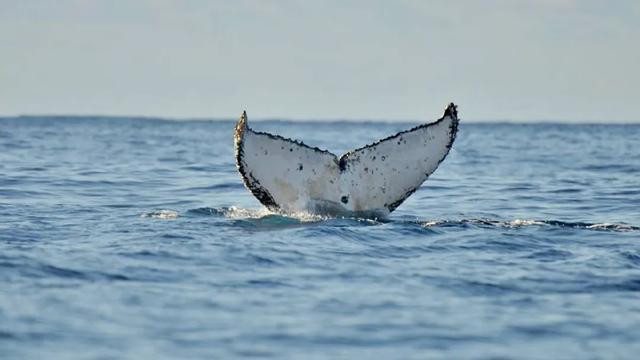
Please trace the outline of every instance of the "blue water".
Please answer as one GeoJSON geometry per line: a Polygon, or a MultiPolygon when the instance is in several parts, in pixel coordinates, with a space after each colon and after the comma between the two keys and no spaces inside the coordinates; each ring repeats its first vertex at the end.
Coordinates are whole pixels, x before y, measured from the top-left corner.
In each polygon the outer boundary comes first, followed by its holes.
{"type": "MultiPolygon", "coordinates": [[[[233,122],[171,121],[131,118],[0,118],[0,359],[302,358],[306,359],[361,358],[419,359],[430,358],[633,359],[640,350],[640,126],[467,124],[463,122],[451,153],[425,185],[385,220],[374,220],[269,214],[244,187],[235,168],[232,145],[233,122]]],[[[253,122],[257,130],[279,133],[339,153],[410,127],[415,124],[273,122],[253,122]]]]}

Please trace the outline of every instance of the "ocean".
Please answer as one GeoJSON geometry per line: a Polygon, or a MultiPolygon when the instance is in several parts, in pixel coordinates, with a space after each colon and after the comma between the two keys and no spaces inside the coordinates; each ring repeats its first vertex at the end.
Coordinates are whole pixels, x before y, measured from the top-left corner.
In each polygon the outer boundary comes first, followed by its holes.
{"type": "MultiPolygon", "coordinates": [[[[463,118],[451,153],[424,185],[386,219],[329,218],[301,214],[287,215],[270,213],[246,190],[236,169],[233,152],[233,121],[170,121],[146,118],[66,117],[0,118],[0,359],[229,359],[233,358],[334,359],[635,359],[640,349],[640,125],[593,125],[466,123],[463,118]]],[[[292,137],[338,154],[411,127],[413,123],[253,121],[252,128],[292,137]]]]}

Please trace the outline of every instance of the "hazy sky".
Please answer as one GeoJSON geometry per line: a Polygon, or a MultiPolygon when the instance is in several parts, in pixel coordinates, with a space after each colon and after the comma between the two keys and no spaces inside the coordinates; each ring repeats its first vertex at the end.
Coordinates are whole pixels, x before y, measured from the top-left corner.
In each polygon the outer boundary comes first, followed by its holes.
{"type": "Polygon", "coordinates": [[[439,116],[448,102],[458,102],[463,120],[539,120],[627,122],[640,120],[640,0],[598,1],[592,0],[376,1],[208,1],[128,0],[116,1],[62,0],[40,1],[0,0],[0,115],[33,114],[90,114],[177,117],[235,118],[246,108],[251,118],[342,119],[431,119],[439,116]]]}

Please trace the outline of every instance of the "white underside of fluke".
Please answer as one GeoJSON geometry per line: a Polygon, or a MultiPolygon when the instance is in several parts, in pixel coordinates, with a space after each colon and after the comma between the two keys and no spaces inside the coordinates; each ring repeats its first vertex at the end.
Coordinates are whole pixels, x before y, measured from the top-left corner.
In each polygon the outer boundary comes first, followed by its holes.
{"type": "Polygon", "coordinates": [[[456,105],[450,104],[442,118],[433,123],[422,125],[386,138],[375,143],[346,153],[339,158],[330,152],[316,148],[276,135],[254,131],[248,127],[246,113],[243,114],[236,126],[235,139],[236,160],[238,168],[248,189],[269,209],[287,212],[308,212],[316,214],[353,214],[370,217],[383,217],[396,208],[428,178],[447,155],[455,138],[458,122],[456,105]]]}

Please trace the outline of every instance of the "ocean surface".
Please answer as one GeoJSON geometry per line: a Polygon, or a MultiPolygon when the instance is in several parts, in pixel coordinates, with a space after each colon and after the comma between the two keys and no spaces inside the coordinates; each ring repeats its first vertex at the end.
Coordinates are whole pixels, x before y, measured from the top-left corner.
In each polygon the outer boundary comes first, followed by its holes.
{"type": "MultiPolygon", "coordinates": [[[[316,217],[305,214],[284,215],[267,212],[244,187],[233,160],[233,121],[168,121],[153,119],[32,117],[0,119],[0,359],[217,359],[244,358],[311,359],[636,359],[640,351],[640,125],[470,124],[462,120],[451,154],[420,189],[385,220],[316,217]]],[[[293,137],[338,154],[416,125],[408,123],[375,123],[266,121],[250,123],[255,129],[293,137]]]]}

